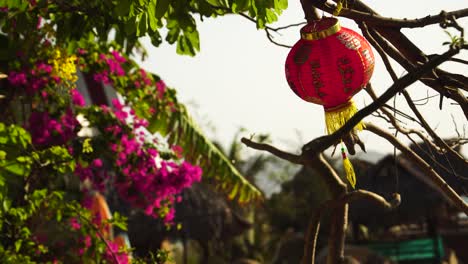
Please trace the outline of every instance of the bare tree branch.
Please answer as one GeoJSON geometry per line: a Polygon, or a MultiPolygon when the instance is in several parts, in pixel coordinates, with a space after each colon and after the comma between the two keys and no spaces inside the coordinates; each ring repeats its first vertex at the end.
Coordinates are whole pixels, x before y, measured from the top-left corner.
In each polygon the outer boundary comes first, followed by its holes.
{"type": "Polygon", "coordinates": [[[468,65],[468,61],[466,60],[461,59],[457,58],[451,58],[450,61],[457,62],[459,63],[468,65]]]}
{"type": "Polygon", "coordinates": [[[299,164],[304,165],[304,162],[302,156],[290,153],[280,150],[275,147],[265,143],[258,143],[246,138],[241,138],[241,142],[248,146],[248,147],[269,152],[274,155],[280,158],[288,161],[295,164],[299,164]]]}
{"type": "MultiPolygon", "coordinates": [[[[442,83],[441,79],[436,76],[435,77],[433,73],[432,76],[426,76],[419,81],[423,82],[426,85],[437,91],[438,93],[448,97],[458,103],[462,109],[464,113],[466,118],[468,119],[468,100],[459,89],[449,88],[446,84],[442,83]]],[[[394,46],[389,44],[376,30],[369,29],[369,31],[373,37],[385,51],[389,55],[395,60],[409,72],[414,70],[416,64],[415,64],[403,56],[394,46]]],[[[459,75],[449,74],[450,78],[454,78],[459,75]]],[[[414,63],[418,63],[417,61],[414,63]]],[[[468,84],[468,80],[466,83],[468,84]]],[[[462,77],[459,78],[463,79],[462,77]]]]}
{"type": "MultiPolygon", "coordinates": [[[[450,147],[432,130],[423,117],[417,109],[413,102],[406,91],[402,91],[406,99],[411,108],[418,118],[422,127],[433,137],[437,145],[436,145],[419,131],[412,129],[403,129],[398,123],[392,115],[385,109],[381,107],[381,111],[389,118],[389,120],[396,129],[406,135],[413,134],[417,135],[430,146],[431,146],[436,150],[442,153],[444,149],[449,152],[451,156],[460,161],[468,165],[467,161],[450,147]]],[[[376,49],[381,57],[387,70],[391,76],[394,81],[398,80],[396,74],[393,69],[387,56],[382,48],[369,33],[368,29],[365,23],[361,23],[360,25],[363,32],[365,36],[369,41],[376,49]]],[[[369,84],[367,89],[366,89],[373,99],[376,100],[377,98],[370,84],[369,84]]]]}
{"type": "Polygon", "coordinates": [[[315,252],[317,239],[320,228],[320,220],[325,210],[333,210],[340,206],[362,199],[373,202],[387,210],[392,210],[399,206],[401,202],[401,197],[398,193],[392,194],[392,201],[387,201],[384,197],[372,192],[364,190],[357,190],[345,194],[335,199],[326,201],[320,205],[319,209],[312,212],[312,216],[310,219],[307,232],[305,238],[304,255],[302,260],[302,264],[311,264],[315,263],[315,252]]]}
{"type": "MultiPolygon", "coordinates": [[[[423,27],[434,24],[439,24],[445,22],[449,17],[457,19],[457,18],[468,17],[468,8],[450,12],[441,11],[438,15],[429,15],[425,17],[421,18],[411,19],[404,18],[402,19],[386,17],[381,16],[375,13],[370,13],[363,11],[359,11],[343,7],[341,10],[339,15],[343,17],[349,18],[355,20],[353,21],[365,22],[369,25],[386,27],[397,28],[414,28],[423,27]]],[[[336,9],[336,5],[328,3],[320,4],[317,7],[331,14],[333,14],[336,9]]]]}
{"type": "MultiPolygon", "coordinates": [[[[382,107],[380,109],[384,114],[387,118],[389,123],[391,123],[397,131],[405,135],[409,136],[410,134],[414,134],[418,136],[418,137],[429,145],[436,150],[442,152],[438,146],[433,143],[432,142],[429,138],[420,131],[415,129],[413,129],[403,128],[392,114],[386,109],[382,107]]],[[[371,85],[369,83],[366,88],[366,90],[373,100],[374,100],[378,99],[371,85]]]]}
{"type": "Polygon", "coordinates": [[[437,145],[442,149],[446,151],[453,158],[458,161],[459,161],[466,166],[468,166],[468,161],[461,156],[460,154],[455,151],[449,146],[447,144],[444,140],[441,139],[429,125],[412,101],[410,96],[408,92],[404,91],[402,92],[407,102],[407,103],[413,112],[417,117],[421,123],[423,127],[429,134],[434,140],[437,145]]]}
{"type": "Polygon", "coordinates": [[[392,196],[392,200],[390,202],[388,201],[383,197],[373,192],[368,191],[364,190],[357,190],[348,193],[337,200],[336,203],[342,203],[340,204],[355,202],[353,201],[364,199],[364,200],[368,200],[377,204],[387,210],[391,210],[394,209],[399,206],[401,202],[401,198],[400,194],[396,193],[395,192],[392,196]]]}
{"type": "Polygon", "coordinates": [[[331,224],[328,242],[328,250],[327,263],[343,263],[344,259],[344,245],[348,220],[348,204],[344,203],[336,206],[333,210],[331,216],[331,224]]]}
{"type": "Polygon", "coordinates": [[[343,182],[334,169],[330,164],[324,157],[322,153],[317,153],[319,154],[309,161],[310,163],[309,167],[313,169],[318,172],[318,174],[322,176],[322,178],[329,188],[331,193],[335,196],[341,195],[347,191],[347,185],[343,182]]]}
{"type": "MultiPolygon", "coordinates": [[[[416,134],[424,141],[429,145],[433,147],[436,151],[442,152],[441,149],[445,149],[445,150],[450,152],[452,156],[466,164],[467,161],[446,144],[430,127],[422,116],[417,109],[406,91],[402,91],[405,96],[411,108],[418,118],[421,124],[436,141],[437,145],[436,145],[424,135],[419,131],[412,129],[403,129],[391,114],[383,108],[380,108],[383,112],[389,119],[393,126],[400,132],[406,135],[412,134],[416,134]]],[[[376,49],[381,57],[387,70],[391,76],[394,81],[398,80],[396,74],[394,71],[387,56],[382,48],[379,44],[372,36],[369,32],[367,27],[365,23],[361,23],[360,25],[363,32],[366,37],[370,42],[376,49]]],[[[371,86],[369,84],[367,90],[373,99],[376,100],[377,98],[371,86]]]]}
{"type": "Polygon", "coordinates": [[[316,20],[319,20],[321,17],[316,8],[315,7],[320,3],[317,3],[321,1],[313,0],[299,0],[301,1],[302,9],[303,9],[306,21],[309,22],[316,20]]]}
{"type": "Polygon", "coordinates": [[[284,26],[273,28],[270,29],[274,31],[275,31],[275,32],[286,29],[293,27],[295,27],[299,26],[304,25],[307,23],[305,22],[298,22],[300,23],[296,23],[284,26]]]}
{"type": "Polygon", "coordinates": [[[332,194],[337,195],[342,194],[347,188],[346,184],[342,181],[333,168],[323,156],[321,152],[314,153],[310,155],[298,155],[286,152],[268,144],[255,142],[246,138],[242,138],[240,141],[249,147],[259,150],[267,151],[276,156],[280,158],[288,161],[295,164],[299,164],[307,166],[316,171],[321,175],[324,181],[329,188],[329,190],[332,194]]]}
{"type": "Polygon", "coordinates": [[[319,208],[319,209],[312,212],[312,217],[310,218],[308,228],[304,240],[305,240],[303,257],[301,263],[304,264],[315,264],[315,253],[317,241],[318,236],[320,228],[320,220],[324,211],[329,208],[332,202],[331,200],[323,203],[319,208]]]}
{"type": "Polygon", "coordinates": [[[382,59],[387,70],[391,77],[394,82],[397,81],[398,77],[392,67],[387,55],[383,49],[380,45],[369,32],[366,22],[361,22],[363,23],[359,23],[359,27],[360,27],[365,37],[370,43],[377,51],[382,59]]]}
{"type": "Polygon", "coordinates": [[[431,187],[438,192],[452,204],[461,211],[468,215],[468,204],[446,183],[442,177],[435,172],[431,166],[420,157],[402,143],[392,135],[384,131],[378,127],[370,123],[366,123],[366,130],[370,131],[384,138],[401,151],[401,152],[424,172],[431,184],[431,187]]]}
{"type": "MultiPolygon", "coordinates": [[[[379,43],[386,52],[409,72],[413,70],[417,64],[427,61],[428,57],[416,46],[397,29],[381,27],[377,27],[369,30],[372,35],[379,43]],[[392,45],[388,45],[387,40],[391,42],[392,45]]],[[[464,96],[462,92],[457,89],[451,88],[450,86],[461,88],[468,91],[468,77],[457,74],[449,73],[436,68],[435,72],[420,80],[425,84],[434,89],[441,94],[450,98],[458,103],[462,109],[467,119],[468,119],[468,99],[464,96]]],[[[377,15],[377,13],[360,1],[356,0],[354,3],[353,7],[358,9],[358,10],[377,15]]],[[[461,45],[461,49],[465,49],[468,45],[461,45]]]]}
{"type": "Polygon", "coordinates": [[[292,46],[284,44],[282,44],[274,40],[270,33],[269,29],[267,28],[265,28],[266,35],[269,41],[278,46],[286,48],[292,48],[292,46]]]}

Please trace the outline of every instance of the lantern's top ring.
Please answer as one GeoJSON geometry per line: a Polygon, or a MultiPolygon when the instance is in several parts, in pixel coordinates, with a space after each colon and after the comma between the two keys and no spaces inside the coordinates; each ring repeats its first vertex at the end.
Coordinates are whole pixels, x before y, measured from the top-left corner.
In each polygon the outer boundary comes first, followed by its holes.
{"type": "Polygon", "coordinates": [[[320,20],[309,23],[301,29],[301,38],[304,40],[316,40],[325,38],[334,34],[338,32],[341,28],[340,24],[336,18],[323,18],[320,20]]]}

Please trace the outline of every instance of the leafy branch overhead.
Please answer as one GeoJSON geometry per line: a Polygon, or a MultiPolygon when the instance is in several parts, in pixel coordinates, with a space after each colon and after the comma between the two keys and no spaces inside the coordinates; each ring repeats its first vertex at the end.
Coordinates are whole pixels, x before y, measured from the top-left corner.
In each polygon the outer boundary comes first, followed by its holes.
{"type": "Polygon", "coordinates": [[[153,132],[157,131],[164,135],[169,136],[169,143],[179,145],[185,150],[184,154],[186,159],[192,162],[200,165],[204,172],[204,180],[210,182],[212,180],[217,187],[228,193],[229,198],[238,200],[241,204],[261,199],[262,195],[260,191],[247,180],[241,174],[221,151],[206,137],[188,114],[183,106],[179,104],[178,111],[159,111],[150,122],[149,129],[153,132]],[[165,127],[158,126],[158,124],[165,124],[165,127]]]}
{"type": "MultiPolygon", "coordinates": [[[[188,1],[152,0],[113,0],[91,1],[69,0],[54,0],[50,1],[40,0],[33,6],[28,0],[9,1],[5,0],[0,0],[0,6],[8,8],[16,19],[16,26],[15,31],[21,34],[28,35],[29,31],[38,23],[36,19],[38,13],[57,27],[58,40],[71,45],[76,41],[95,37],[102,38],[112,38],[129,52],[138,44],[138,37],[149,36],[154,46],[159,46],[164,40],[171,44],[177,44],[177,54],[194,56],[200,49],[200,41],[197,26],[196,15],[200,20],[231,14],[244,13],[256,20],[257,28],[264,28],[266,24],[274,22],[287,6],[287,0],[192,0],[188,1]],[[166,32],[164,38],[161,32],[166,32]],[[116,33],[109,35],[111,31],[116,33]],[[81,30],[72,30],[78,28],[81,30]]],[[[11,27],[11,20],[2,19],[1,26],[6,29],[11,27]]]]}

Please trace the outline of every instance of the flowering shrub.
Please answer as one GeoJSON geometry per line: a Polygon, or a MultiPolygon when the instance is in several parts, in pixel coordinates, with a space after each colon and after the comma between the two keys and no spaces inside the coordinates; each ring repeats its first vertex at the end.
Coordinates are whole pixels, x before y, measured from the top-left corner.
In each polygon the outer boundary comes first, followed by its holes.
{"type": "MultiPolygon", "coordinates": [[[[98,135],[91,140],[99,144],[101,151],[106,153],[108,164],[115,164],[112,172],[102,171],[103,161],[93,153],[81,157],[86,160],[87,166],[78,165],[76,172],[82,181],[89,181],[95,189],[103,191],[104,187],[111,182],[121,198],[133,206],[144,210],[146,214],[156,217],[161,216],[166,223],[171,223],[174,215],[173,204],[177,199],[177,195],[184,189],[191,186],[195,182],[201,179],[201,169],[184,161],[178,162],[174,160],[164,160],[158,149],[158,143],[143,129],[149,124],[146,120],[138,118],[132,109],[125,110],[124,106],[114,99],[113,103],[115,111],[105,106],[93,108],[86,112],[86,116],[91,120],[90,124],[96,124],[98,135]]],[[[165,152],[164,155],[176,158],[175,154],[165,152]]]]}
{"type": "Polygon", "coordinates": [[[0,211],[0,223],[5,231],[0,240],[0,263],[32,263],[37,262],[66,263],[126,263],[130,260],[128,250],[116,244],[110,226],[118,226],[121,230],[126,230],[125,219],[117,214],[107,217],[93,211],[88,201],[94,193],[108,194],[115,192],[121,201],[134,210],[140,210],[155,218],[159,218],[168,225],[174,224],[174,204],[181,200],[179,193],[201,179],[201,169],[185,161],[179,146],[172,146],[149,132],[149,118],[157,111],[174,111],[173,99],[162,81],[141,69],[131,60],[118,51],[118,47],[85,42],[71,52],[48,40],[40,43],[35,52],[28,51],[27,56],[19,49],[14,60],[9,62],[4,92],[14,94],[7,107],[16,113],[8,113],[11,118],[3,118],[0,124],[0,165],[0,200],[5,204],[0,211]],[[93,81],[111,85],[125,97],[122,101],[115,99],[110,106],[87,106],[83,97],[76,88],[77,69],[90,76],[93,81]]]}
{"type": "MultiPolygon", "coordinates": [[[[197,162],[220,189],[242,202],[257,200],[262,194],[244,179],[231,163],[197,128],[182,105],[178,103],[173,89],[168,88],[160,78],[141,69],[126,55],[142,51],[137,38],[149,32],[155,46],[163,41],[157,30],[166,23],[169,30],[166,40],[170,43],[178,43],[177,52],[193,55],[198,48],[198,34],[190,11],[183,5],[168,5],[169,1],[155,9],[156,1],[80,1],[17,0],[0,2],[0,157],[0,206],[0,263],[125,263],[130,259],[128,249],[113,235],[111,225],[125,232],[125,218],[95,208],[95,203],[88,204],[98,193],[126,206],[123,212],[139,210],[171,226],[175,215],[174,204],[181,200],[180,193],[201,178],[201,169],[187,161],[197,162]],[[81,72],[91,89],[100,89],[103,85],[111,85],[123,98],[106,106],[87,106],[84,98],[75,86],[81,72]],[[180,10],[185,16],[175,16],[180,10]]],[[[158,251],[152,261],[164,261],[168,255],[158,251]]]]}

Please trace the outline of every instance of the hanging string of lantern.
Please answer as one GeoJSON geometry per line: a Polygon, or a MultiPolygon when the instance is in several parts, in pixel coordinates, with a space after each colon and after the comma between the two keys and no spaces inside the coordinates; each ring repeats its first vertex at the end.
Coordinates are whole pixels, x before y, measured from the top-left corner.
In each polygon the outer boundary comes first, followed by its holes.
{"type": "MultiPolygon", "coordinates": [[[[352,99],[370,80],[374,66],[374,57],[369,43],[355,31],[341,26],[336,18],[330,17],[310,22],[302,28],[300,32],[301,38],[291,49],[286,59],[285,68],[286,77],[289,85],[295,94],[304,100],[324,107],[327,134],[332,134],[342,126],[358,111],[352,99]]],[[[353,188],[356,182],[355,173],[341,141],[342,158],[347,178],[353,188]]],[[[353,129],[352,134],[364,128],[363,123],[358,123],[353,129]]]]}

